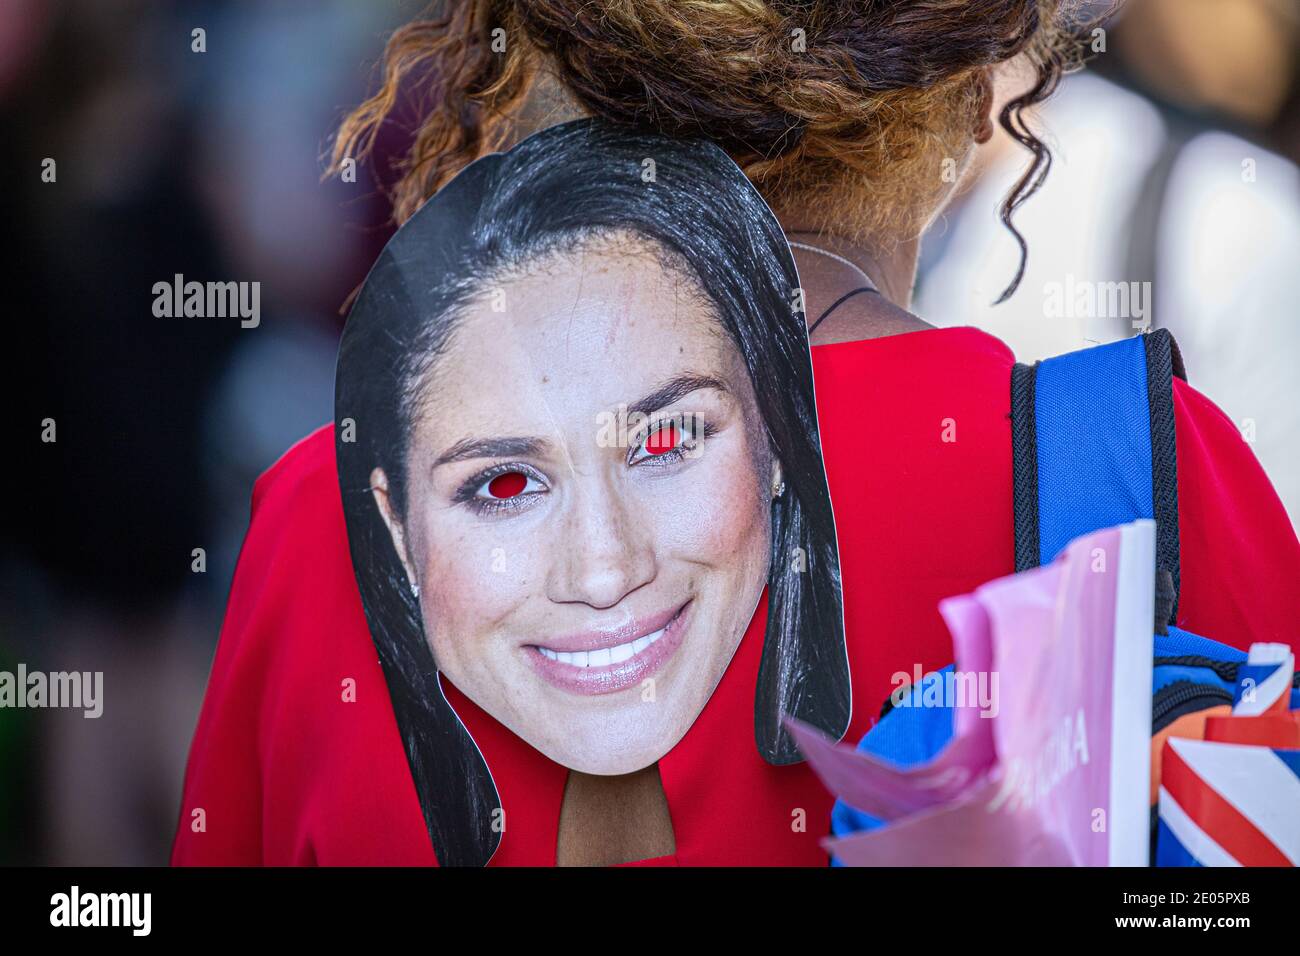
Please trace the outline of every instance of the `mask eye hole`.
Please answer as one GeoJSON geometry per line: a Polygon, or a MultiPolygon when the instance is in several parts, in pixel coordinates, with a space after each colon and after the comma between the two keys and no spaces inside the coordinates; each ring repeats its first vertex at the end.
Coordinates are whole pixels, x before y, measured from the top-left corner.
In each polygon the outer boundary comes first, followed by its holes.
{"type": "Polygon", "coordinates": [[[521,472],[513,471],[498,475],[490,480],[487,485],[487,491],[491,497],[499,499],[507,499],[516,497],[525,491],[528,481],[527,476],[521,472]]]}
{"type": "Polygon", "coordinates": [[[670,423],[656,429],[647,437],[644,443],[646,453],[653,456],[663,455],[677,448],[681,440],[680,432],[674,423],[670,423]]]}

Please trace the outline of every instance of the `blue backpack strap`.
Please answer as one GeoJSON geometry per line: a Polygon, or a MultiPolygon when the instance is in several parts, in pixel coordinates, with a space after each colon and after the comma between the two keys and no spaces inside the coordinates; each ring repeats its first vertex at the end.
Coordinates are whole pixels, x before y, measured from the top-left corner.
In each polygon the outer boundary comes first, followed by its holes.
{"type": "Polygon", "coordinates": [[[1166,590],[1161,623],[1175,623],[1180,580],[1177,489],[1172,376],[1186,377],[1177,347],[1167,330],[1156,331],[1027,365],[1015,364],[1012,373],[1013,492],[1016,571],[1050,562],[1073,538],[1100,529],[1144,518],[1157,521],[1157,568],[1166,590]]]}

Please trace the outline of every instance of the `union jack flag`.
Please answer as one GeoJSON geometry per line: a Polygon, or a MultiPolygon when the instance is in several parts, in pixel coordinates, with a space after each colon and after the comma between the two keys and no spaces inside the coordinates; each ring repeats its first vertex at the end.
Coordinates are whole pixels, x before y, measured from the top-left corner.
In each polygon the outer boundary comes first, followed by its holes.
{"type": "Polygon", "coordinates": [[[1300,750],[1177,738],[1170,738],[1163,747],[1156,863],[1160,866],[1295,866],[1300,864],[1300,750]]]}

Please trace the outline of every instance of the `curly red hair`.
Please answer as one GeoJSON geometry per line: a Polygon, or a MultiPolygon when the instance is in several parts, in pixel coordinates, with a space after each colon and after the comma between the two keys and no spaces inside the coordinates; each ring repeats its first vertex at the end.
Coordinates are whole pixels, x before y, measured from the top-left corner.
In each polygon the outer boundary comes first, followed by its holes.
{"type": "Polygon", "coordinates": [[[385,47],[381,88],[344,120],[334,145],[333,164],[368,153],[380,127],[408,88],[426,86],[431,95],[390,191],[399,224],[467,164],[519,136],[532,94],[557,86],[580,111],[617,123],[644,125],[671,135],[706,136],[724,146],[775,209],[795,212],[814,228],[846,227],[857,236],[910,234],[920,231],[940,192],[942,161],[967,154],[983,95],[986,69],[1021,55],[1034,70],[1033,86],[1004,106],[1000,124],[1032,154],[1032,163],[1003,204],[1003,218],[1025,251],[1010,215],[1039,186],[1050,167],[1050,152],[1025,124],[1024,110],[1051,95],[1063,73],[1080,62],[1079,50],[1061,24],[1069,0],[878,0],[778,2],[747,0],[452,0],[442,11],[398,29],[385,47]]]}

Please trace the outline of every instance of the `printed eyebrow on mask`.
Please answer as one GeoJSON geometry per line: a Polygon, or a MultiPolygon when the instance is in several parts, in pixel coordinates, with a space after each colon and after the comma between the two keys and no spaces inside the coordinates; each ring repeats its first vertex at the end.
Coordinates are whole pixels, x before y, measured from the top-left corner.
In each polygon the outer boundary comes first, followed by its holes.
{"type": "Polygon", "coordinates": [[[533,437],[499,437],[482,439],[465,438],[455,443],[435,460],[431,467],[435,468],[454,462],[484,458],[541,456],[549,450],[550,444],[544,439],[533,437]]]}
{"type": "Polygon", "coordinates": [[[699,390],[712,389],[726,393],[730,391],[724,382],[714,376],[694,374],[683,374],[669,380],[651,392],[627,406],[627,414],[647,415],[658,409],[671,405],[687,395],[699,390]]]}

